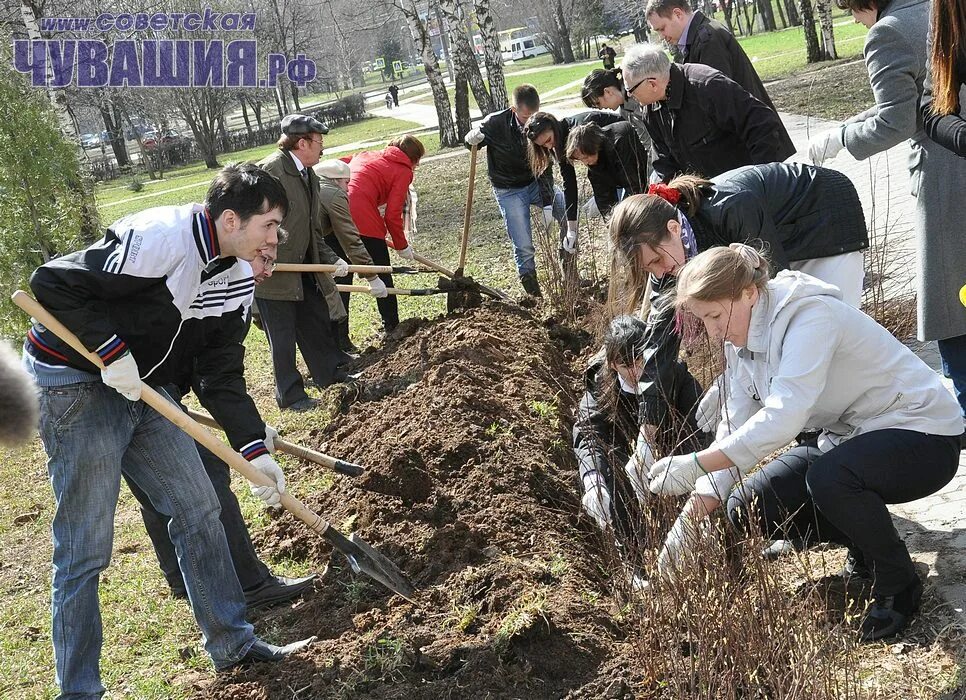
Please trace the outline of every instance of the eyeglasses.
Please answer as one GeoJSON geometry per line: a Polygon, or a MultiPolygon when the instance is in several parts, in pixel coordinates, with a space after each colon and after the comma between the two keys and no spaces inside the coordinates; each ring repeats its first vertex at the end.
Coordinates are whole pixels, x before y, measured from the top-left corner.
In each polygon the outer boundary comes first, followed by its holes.
{"type": "Polygon", "coordinates": [[[656,78],[650,77],[646,77],[630,88],[625,91],[629,95],[633,95],[634,91],[640,87],[643,83],[649,80],[656,80],[656,78]]]}
{"type": "Polygon", "coordinates": [[[259,258],[263,265],[264,270],[269,272],[273,271],[277,264],[276,260],[265,255],[260,255],[259,258]]]}

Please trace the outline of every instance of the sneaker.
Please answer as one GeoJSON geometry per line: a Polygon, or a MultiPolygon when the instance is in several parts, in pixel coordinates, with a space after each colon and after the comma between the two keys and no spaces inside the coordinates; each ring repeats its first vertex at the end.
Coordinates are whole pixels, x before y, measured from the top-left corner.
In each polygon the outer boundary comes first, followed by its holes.
{"type": "Polygon", "coordinates": [[[844,579],[850,579],[852,578],[866,580],[872,580],[873,576],[871,571],[865,563],[861,556],[856,554],[850,549],[842,569],[839,573],[838,576],[844,579]]]}
{"type": "Polygon", "coordinates": [[[520,276],[521,285],[526,293],[531,296],[538,297],[542,297],[542,293],[539,284],[536,272],[530,272],[520,276]]]}
{"type": "Polygon", "coordinates": [[[258,638],[255,641],[243,657],[233,665],[220,669],[219,672],[224,672],[235,668],[249,666],[256,663],[269,662],[276,663],[281,661],[293,653],[305,648],[315,641],[318,637],[312,637],[279,647],[268,643],[258,638]]]}
{"type": "Polygon", "coordinates": [[[295,412],[304,412],[312,410],[319,406],[319,400],[307,397],[291,404],[283,408],[283,410],[289,410],[295,412]]]}
{"type": "Polygon", "coordinates": [[[911,583],[904,589],[895,595],[883,596],[875,596],[874,600],[861,625],[861,641],[873,641],[896,635],[906,627],[909,621],[919,609],[923,592],[923,585],[917,574],[911,583]]]}
{"type": "Polygon", "coordinates": [[[245,592],[246,606],[251,609],[289,601],[299,596],[311,587],[316,578],[315,574],[301,578],[291,578],[271,575],[260,585],[256,588],[245,592]]]}

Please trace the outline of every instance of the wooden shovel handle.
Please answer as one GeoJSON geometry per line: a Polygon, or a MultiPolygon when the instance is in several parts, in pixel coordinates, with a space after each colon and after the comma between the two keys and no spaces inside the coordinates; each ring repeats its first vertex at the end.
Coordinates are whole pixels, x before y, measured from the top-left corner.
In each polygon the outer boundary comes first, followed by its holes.
{"type": "MultiPolygon", "coordinates": [[[[275,486],[274,482],[256,469],[242,456],[217,437],[193,420],[173,403],[147,384],[142,382],[141,400],[150,406],[253,483],[262,486],[275,486]]],[[[95,365],[103,369],[103,363],[98,355],[88,350],[74,334],[55,318],[38,302],[25,292],[17,290],[12,297],[14,303],[95,365]]],[[[319,535],[325,536],[330,524],[287,491],[280,494],[282,506],[319,535]]]]}
{"type": "Polygon", "coordinates": [[[459,264],[457,270],[457,275],[462,275],[464,270],[467,252],[472,210],[474,191],[475,187],[478,145],[471,145],[470,156],[470,162],[469,181],[464,214],[464,223],[462,235],[459,264]]]}
{"type": "MultiPolygon", "coordinates": [[[[337,267],[333,264],[285,263],[277,263],[272,272],[336,273],[337,267]]],[[[393,266],[359,265],[349,265],[347,271],[350,273],[363,275],[386,274],[392,274],[396,271],[393,266]]]]}

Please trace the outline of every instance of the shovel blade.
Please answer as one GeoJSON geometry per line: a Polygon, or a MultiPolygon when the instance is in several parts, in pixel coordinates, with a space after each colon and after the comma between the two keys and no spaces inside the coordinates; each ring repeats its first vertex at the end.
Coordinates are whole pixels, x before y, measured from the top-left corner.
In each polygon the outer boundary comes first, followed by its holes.
{"type": "Polygon", "coordinates": [[[348,539],[330,526],[325,535],[333,545],[346,556],[355,572],[364,574],[379,582],[388,589],[412,602],[416,592],[414,587],[393,562],[379,552],[354,533],[348,539]]]}

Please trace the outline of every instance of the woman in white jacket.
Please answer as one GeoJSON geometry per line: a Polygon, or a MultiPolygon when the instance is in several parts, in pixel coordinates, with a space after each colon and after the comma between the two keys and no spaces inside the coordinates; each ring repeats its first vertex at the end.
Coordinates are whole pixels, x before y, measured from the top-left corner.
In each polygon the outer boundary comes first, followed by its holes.
{"type": "Polygon", "coordinates": [[[705,451],[658,460],[648,472],[653,493],[695,493],[669,537],[664,564],[679,551],[692,519],[718,506],[736,481],[769,455],[787,446],[802,431],[822,430],[817,447],[796,447],[765,466],[735,489],[728,502],[729,517],[744,526],[753,518],[769,537],[800,537],[807,542],[831,541],[847,546],[856,561],[864,564],[872,575],[874,602],[862,625],[863,639],[877,639],[898,633],[918,608],[923,588],[905,546],[892,523],[886,504],[912,501],[936,492],[951,480],[957,470],[962,423],[957,402],[928,367],[873,319],[842,302],[839,290],[801,272],[784,271],[771,280],[767,261],[754,249],[741,243],[702,252],[684,267],[677,282],[676,302],[702,320],[713,338],[728,341],[737,349],[726,372],[727,394],[715,442],[705,451]]]}

